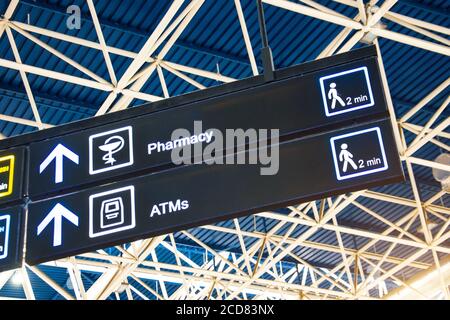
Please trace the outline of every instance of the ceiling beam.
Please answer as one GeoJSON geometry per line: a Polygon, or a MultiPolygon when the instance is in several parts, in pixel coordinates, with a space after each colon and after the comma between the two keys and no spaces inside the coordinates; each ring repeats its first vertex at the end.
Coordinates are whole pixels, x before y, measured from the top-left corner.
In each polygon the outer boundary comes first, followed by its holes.
{"type": "MultiPolygon", "coordinates": [[[[193,51],[199,53],[206,54],[232,62],[251,67],[247,57],[245,56],[234,55],[209,47],[202,46],[182,39],[180,39],[172,46],[193,51]]],[[[151,26],[147,31],[134,26],[120,24],[110,19],[104,18],[99,15],[98,19],[102,27],[107,27],[121,33],[125,32],[142,38],[147,38],[150,30],[154,29],[155,25],[151,26]]],[[[50,11],[56,14],[67,15],[65,7],[41,1],[37,2],[33,0],[21,0],[20,2],[25,5],[50,11]]],[[[92,23],[92,17],[86,12],[81,11],[81,20],[84,22],[92,23]]],[[[262,69],[262,65],[257,61],[258,68],[262,69]]],[[[164,8],[163,13],[168,8],[164,8]]],[[[167,40],[162,43],[165,44],[167,40]]]]}
{"type": "Polygon", "coordinates": [[[429,13],[441,16],[448,19],[449,15],[450,15],[450,11],[447,7],[447,9],[440,7],[434,6],[430,4],[424,4],[417,1],[405,0],[399,0],[399,2],[405,5],[428,12],[429,13]]]}
{"type": "MultiPolygon", "coordinates": [[[[98,108],[94,108],[93,104],[85,101],[80,100],[64,99],[60,97],[54,95],[50,95],[46,93],[38,91],[34,91],[34,95],[39,107],[40,106],[76,113],[83,116],[93,116],[98,108]],[[50,103],[57,103],[61,106],[55,106],[50,103]]],[[[29,103],[28,98],[24,89],[20,87],[0,82],[0,97],[4,97],[7,98],[21,101],[25,103],[29,103]]]]}
{"type": "MultiPolygon", "coordinates": [[[[411,287],[422,293],[429,298],[434,298],[442,289],[441,276],[447,286],[450,286],[450,256],[447,256],[441,263],[440,271],[434,266],[417,274],[405,282],[411,287]]],[[[402,287],[394,289],[384,297],[389,300],[408,300],[421,299],[414,290],[407,287],[402,287]]]]}

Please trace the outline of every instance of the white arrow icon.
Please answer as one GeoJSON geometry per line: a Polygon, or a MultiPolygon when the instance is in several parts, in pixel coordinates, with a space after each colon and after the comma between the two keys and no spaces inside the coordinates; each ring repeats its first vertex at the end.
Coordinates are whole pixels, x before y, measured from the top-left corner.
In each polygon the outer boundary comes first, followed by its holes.
{"type": "Polygon", "coordinates": [[[54,222],[53,239],[53,245],[54,247],[62,245],[62,219],[63,217],[78,227],[79,220],[78,216],[77,216],[59,203],[57,203],[40,224],[37,228],[37,235],[40,235],[45,228],[53,221],[54,222]]]}
{"type": "Polygon", "coordinates": [[[42,163],[40,165],[40,172],[41,174],[54,159],[55,161],[55,183],[61,183],[63,180],[63,158],[65,157],[77,164],[79,164],[79,156],[61,144],[58,144],[42,163]]]}

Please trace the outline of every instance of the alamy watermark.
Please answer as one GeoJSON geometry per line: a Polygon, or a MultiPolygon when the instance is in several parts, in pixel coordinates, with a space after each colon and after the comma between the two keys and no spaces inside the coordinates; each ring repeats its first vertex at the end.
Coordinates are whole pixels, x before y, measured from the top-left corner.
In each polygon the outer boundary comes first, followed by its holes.
{"type": "Polygon", "coordinates": [[[66,25],[69,30],[72,30],[77,29],[77,30],[81,29],[81,8],[77,5],[72,5],[67,8],[66,13],[70,15],[69,16],[66,21],[66,25]]]}
{"type": "Polygon", "coordinates": [[[179,165],[196,163],[194,164],[204,163],[209,165],[216,164],[243,164],[260,165],[260,175],[274,175],[278,173],[279,167],[279,129],[226,129],[225,132],[214,128],[203,130],[202,121],[194,121],[194,131],[192,132],[184,128],[180,128],[173,131],[169,141],[157,141],[149,143],[147,147],[147,151],[149,155],[162,152],[171,152],[171,159],[174,164],[179,165]]]}

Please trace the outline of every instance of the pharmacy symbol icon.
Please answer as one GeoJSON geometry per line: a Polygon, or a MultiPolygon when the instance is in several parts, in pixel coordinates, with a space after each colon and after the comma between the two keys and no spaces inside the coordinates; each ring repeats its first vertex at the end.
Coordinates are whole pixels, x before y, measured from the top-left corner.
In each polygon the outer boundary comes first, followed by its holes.
{"type": "Polygon", "coordinates": [[[98,147],[98,148],[106,153],[102,158],[105,162],[105,164],[115,165],[114,164],[117,160],[112,155],[118,152],[123,148],[125,144],[124,139],[120,136],[115,135],[105,140],[104,144],[98,147]]]}
{"type": "Polygon", "coordinates": [[[136,224],[135,217],[135,191],[134,186],[129,186],[94,194],[89,197],[89,236],[92,238],[114,233],[115,233],[134,228],[136,224]]]}
{"type": "Polygon", "coordinates": [[[131,126],[121,128],[112,130],[92,135],[89,138],[89,172],[91,175],[114,170],[133,165],[133,151],[132,128],[131,126]]]}
{"type": "Polygon", "coordinates": [[[338,94],[336,87],[336,82],[335,84],[334,82],[330,84],[330,89],[328,92],[328,99],[332,100],[331,109],[335,109],[336,105],[336,102],[340,102],[338,103],[343,107],[346,105],[344,101],[342,99],[338,94]]]}

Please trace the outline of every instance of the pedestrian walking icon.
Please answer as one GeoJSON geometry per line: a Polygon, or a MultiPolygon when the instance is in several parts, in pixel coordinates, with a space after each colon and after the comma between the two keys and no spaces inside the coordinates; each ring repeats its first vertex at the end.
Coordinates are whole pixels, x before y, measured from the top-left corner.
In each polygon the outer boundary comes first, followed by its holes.
{"type": "Polygon", "coordinates": [[[320,84],[325,113],[328,117],[337,115],[348,112],[370,107],[374,105],[374,101],[367,67],[361,67],[325,76],[320,78],[320,84]]]}
{"type": "Polygon", "coordinates": [[[388,167],[380,127],[375,127],[332,137],[330,140],[333,159],[337,179],[342,180],[352,178],[386,170],[388,167]]]}
{"type": "Polygon", "coordinates": [[[330,83],[330,89],[328,92],[328,99],[332,100],[331,109],[335,109],[336,105],[336,102],[340,102],[338,103],[343,107],[345,106],[345,102],[342,99],[338,94],[336,87],[336,83],[332,82],[334,83],[330,83]]]}
{"type": "Polygon", "coordinates": [[[353,160],[353,155],[352,153],[348,151],[348,145],[345,143],[344,142],[341,146],[341,151],[339,155],[339,161],[343,162],[343,166],[342,170],[344,173],[347,172],[348,165],[350,164],[353,169],[356,170],[357,170],[358,167],[357,166],[353,160]]]}

